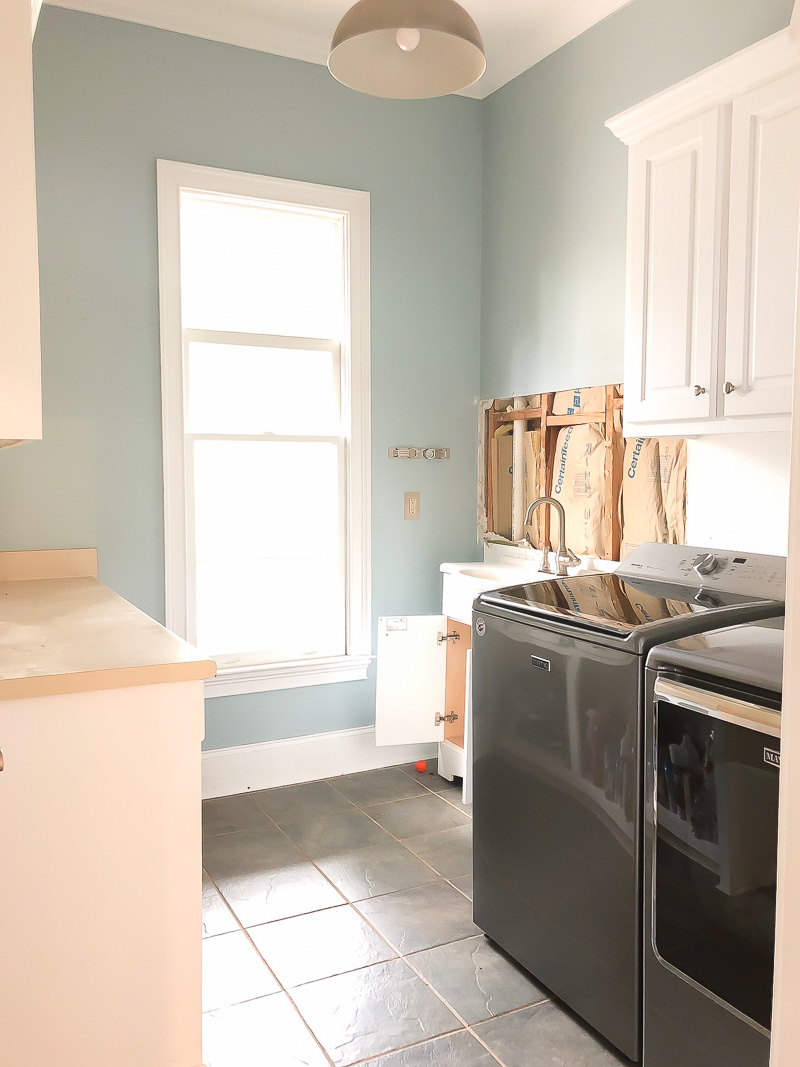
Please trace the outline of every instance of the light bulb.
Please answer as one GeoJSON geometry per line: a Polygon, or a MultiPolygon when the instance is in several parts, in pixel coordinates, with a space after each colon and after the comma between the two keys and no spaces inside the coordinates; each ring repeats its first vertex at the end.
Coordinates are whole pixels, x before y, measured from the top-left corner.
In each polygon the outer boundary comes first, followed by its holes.
{"type": "Polygon", "coordinates": [[[397,30],[396,37],[397,44],[402,51],[407,52],[414,51],[418,46],[420,42],[420,31],[415,28],[401,28],[397,30]]]}

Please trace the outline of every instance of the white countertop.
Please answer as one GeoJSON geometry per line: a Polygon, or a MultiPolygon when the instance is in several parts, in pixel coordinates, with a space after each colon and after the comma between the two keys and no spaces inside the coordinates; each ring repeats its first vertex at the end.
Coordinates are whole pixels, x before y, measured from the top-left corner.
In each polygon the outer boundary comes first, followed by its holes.
{"type": "MultiPolygon", "coordinates": [[[[0,582],[0,700],[201,679],[215,676],[216,664],[91,576],[27,578],[36,568],[15,565],[12,569],[25,576],[0,582]]],[[[0,553],[0,578],[10,573],[4,562],[11,556],[30,558],[38,553],[0,553]]]]}

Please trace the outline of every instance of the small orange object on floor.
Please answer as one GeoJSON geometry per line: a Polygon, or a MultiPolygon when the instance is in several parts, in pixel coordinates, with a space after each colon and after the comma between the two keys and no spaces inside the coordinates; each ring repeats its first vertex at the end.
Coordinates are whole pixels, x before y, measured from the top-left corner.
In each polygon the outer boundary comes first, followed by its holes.
{"type": "Polygon", "coordinates": [[[427,768],[427,764],[425,760],[419,760],[416,764],[416,770],[421,774],[426,772],[427,768]]]}

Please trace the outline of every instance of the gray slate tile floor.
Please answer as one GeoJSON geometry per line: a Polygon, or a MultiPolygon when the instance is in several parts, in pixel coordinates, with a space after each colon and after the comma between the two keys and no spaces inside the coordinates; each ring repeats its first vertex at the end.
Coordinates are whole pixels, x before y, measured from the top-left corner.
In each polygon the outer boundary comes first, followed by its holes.
{"type": "Polygon", "coordinates": [[[626,1064],[495,946],[471,922],[471,809],[461,803],[460,788],[437,776],[435,761],[422,776],[410,765],[204,802],[203,936],[204,940],[204,1061],[207,1067],[536,1067],[619,1067],[626,1064]]]}

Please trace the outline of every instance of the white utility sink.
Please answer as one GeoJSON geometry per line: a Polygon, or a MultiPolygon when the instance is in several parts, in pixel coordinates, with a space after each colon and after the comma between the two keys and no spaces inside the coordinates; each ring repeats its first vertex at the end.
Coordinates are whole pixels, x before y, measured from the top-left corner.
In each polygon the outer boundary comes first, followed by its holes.
{"type": "MultiPolygon", "coordinates": [[[[440,567],[443,577],[443,615],[471,626],[473,601],[484,591],[525,583],[543,582],[552,579],[555,575],[540,572],[541,552],[533,549],[521,556],[493,561],[459,563],[451,562],[443,563],[440,567]]],[[[609,561],[583,558],[579,567],[569,568],[571,576],[615,569],[619,564],[609,561]]],[[[555,570],[554,553],[550,554],[551,565],[555,570]]]]}
{"type": "Polygon", "coordinates": [[[497,581],[507,582],[509,578],[513,582],[522,569],[528,571],[524,566],[483,563],[464,567],[459,573],[465,577],[479,579],[485,579],[492,582],[497,581]]]}
{"type": "Polygon", "coordinates": [[[517,562],[465,563],[443,563],[440,568],[443,574],[443,614],[452,619],[470,625],[472,620],[472,604],[476,597],[484,591],[513,585],[547,580],[553,575],[541,574],[539,570],[541,554],[536,551],[534,559],[517,562]]]}

